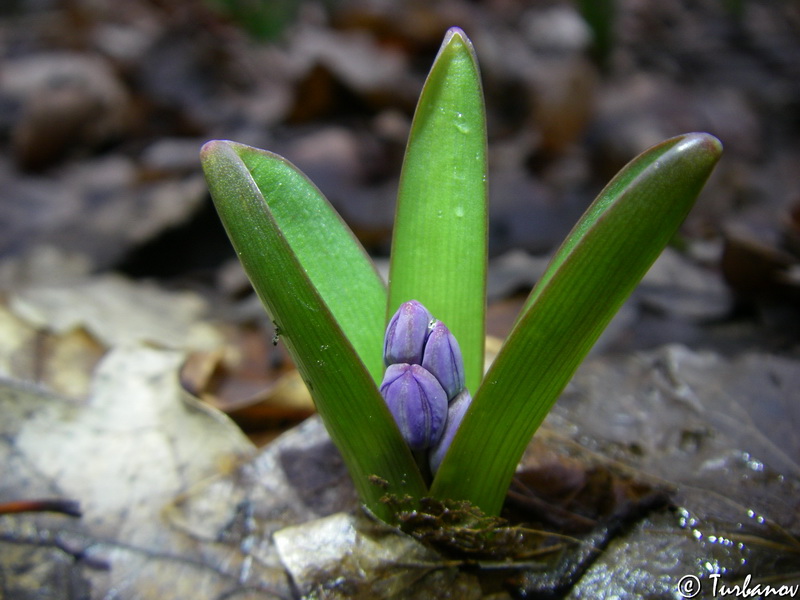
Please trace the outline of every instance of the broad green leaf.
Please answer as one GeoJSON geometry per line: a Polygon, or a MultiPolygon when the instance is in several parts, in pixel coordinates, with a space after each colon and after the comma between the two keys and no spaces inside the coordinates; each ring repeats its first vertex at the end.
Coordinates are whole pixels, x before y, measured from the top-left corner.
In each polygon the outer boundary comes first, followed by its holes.
{"type": "MultiPolygon", "coordinates": [[[[387,491],[419,497],[425,492],[425,485],[409,449],[402,438],[370,374],[346,335],[341,321],[334,317],[334,307],[345,301],[336,297],[334,273],[338,275],[338,287],[350,290],[349,303],[362,309],[364,299],[358,296],[365,289],[377,297],[375,286],[364,283],[365,275],[352,251],[343,250],[341,234],[331,233],[330,228],[343,227],[318,191],[296,169],[278,157],[232,142],[214,141],[205,145],[202,152],[202,163],[213,199],[233,245],[256,291],[280,330],[280,339],[285,342],[313,398],[329,433],[341,452],[362,499],[371,510],[384,519],[392,517],[380,499],[387,491]],[[388,488],[379,487],[370,481],[372,475],[387,481],[388,488]],[[319,270],[332,269],[327,280],[319,270]],[[328,253],[335,257],[326,263],[328,253]]],[[[383,319],[370,327],[381,337],[383,319]]]]}
{"type": "Polygon", "coordinates": [[[707,134],[688,134],[665,141],[637,157],[613,179],[579,221],[532,292],[521,315],[484,380],[434,480],[431,493],[434,497],[469,500],[490,514],[498,514],[519,459],[532,436],[599,335],[682,223],[723,150],[718,140],[707,134]]]}
{"type": "Polygon", "coordinates": [[[266,151],[238,144],[233,147],[247,168],[265,199],[280,230],[345,334],[377,383],[382,380],[384,367],[382,359],[383,333],[385,325],[386,289],[373,263],[345,223],[312,182],[283,158],[266,151]]]}
{"type": "Polygon", "coordinates": [[[388,315],[392,314],[403,302],[414,299],[423,303],[435,317],[443,321],[458,339],[464,359],[467,387],[476,390],[483,372],[487,247],[487,224],[486,133],[484,108],[480,77],[472,44],[459,28],[449,30],[422,91],[414,118],[401,177],[391,256],[388,315]]]}

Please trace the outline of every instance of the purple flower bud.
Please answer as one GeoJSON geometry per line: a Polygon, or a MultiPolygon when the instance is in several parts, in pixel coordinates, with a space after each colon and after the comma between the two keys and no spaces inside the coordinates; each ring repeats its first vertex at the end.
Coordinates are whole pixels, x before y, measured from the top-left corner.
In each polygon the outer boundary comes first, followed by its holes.
{"type": "Polygon", "coordinates": [[[404,438],[412,450],[422,450],[428,448],[437,442],[442,434],[447,416],[448,405],[446,394],[435,377],[419,365],[403,363],[390,365],[387,369],[380,390],[404,438]]]}
{"type": "Polygon", "coordinates": [[[447,415],[447,419],[444,432],[439,440],[431,449],[429,456],[429,461],[431,472],[435,474],[448,450],[455,435],[472,400],[469,390],[465,389],[455,397],[448,407],[447,415]]]}
{"type": "Polygon", "coordinates": [[[435,376],[445,390],[449,399],[453,398],[464,389],[465,384],[463,360],[459,345],[456,339],[443,322],[437,320],[431,326],[429,335],[425,344],[421,364],[425,368],[435,376]]]}
{"type": "Polygon", "coordinates": [[[433,319],[431,315],[423,305],[414,299],[402,304],[388,323],[384,343],[384,361],[387,366],[398,363],[420,364],[422,360],[423,348],[429,332],[429,325],[433,319]]]}

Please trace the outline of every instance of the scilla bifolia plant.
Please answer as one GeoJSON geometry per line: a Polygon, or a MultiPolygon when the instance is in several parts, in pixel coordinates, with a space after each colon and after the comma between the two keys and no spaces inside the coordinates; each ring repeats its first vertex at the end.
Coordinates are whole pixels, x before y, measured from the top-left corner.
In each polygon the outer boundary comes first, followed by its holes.
{"type": "Polygon", "coordinates": [[[229,141],[210,141],[202,149],[202,163],[214,202],[245,270],[291,353],[330,434],[340,450],[364,504],[382,519],[393,522],[392,504],[380,501],[388,496],[415,502],[424,497],[469,502],[491,516],[499,513],[516,466],[529,440],[605,326],[680,226],[720,156],[721,143],[709,134],[691,133],[664,141],[635,158],[607,185],[567,237],[529,297],[491,368],[483,376],[487,245],[487,191],[486,128],[481,85],[473,47],[462,30],[449,29],[424,86],[413,121],[400,183],[388,287],[384,284],[361,246],[317,188],[286,160],[268,152],[229,141]]]}

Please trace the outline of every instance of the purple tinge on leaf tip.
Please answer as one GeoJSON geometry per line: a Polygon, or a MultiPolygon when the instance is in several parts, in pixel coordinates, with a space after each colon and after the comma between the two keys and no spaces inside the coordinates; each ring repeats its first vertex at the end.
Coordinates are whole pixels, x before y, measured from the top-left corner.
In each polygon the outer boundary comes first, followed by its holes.
{"type": "Polygon", "coordinates": [[[439,440],[443,432],[448,409],[448,403],[445,391],[433,375],[419,365],[403,363],[390,365],[387,369],[381,386],[380,391],[406,442],[412,450],[421,450],[429,448],[439,440]]]}
{"type": "Polygon", "coordinates": [[[389,322],[384,341],[384,361],[387,366],[398,363],[418,364],[422,362],[423,348],[429,333],[429,325],[432,320],[431,314],[422,304],[415,300],[411,300],[402,304],[389,322]]]}

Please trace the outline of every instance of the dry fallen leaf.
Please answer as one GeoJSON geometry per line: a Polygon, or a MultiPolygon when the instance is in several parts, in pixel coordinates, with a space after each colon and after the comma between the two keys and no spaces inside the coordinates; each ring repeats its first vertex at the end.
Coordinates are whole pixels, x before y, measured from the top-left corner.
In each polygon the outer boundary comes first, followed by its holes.
{"type": "Polygon", "coordinates": [[[51,248],[42,248],[23,259],[5,261],[0,267],[0,288],[4,293],[0,305],[0,376],[39,383],[54,391],[75,398],[86,397],[95,365],[109,349],[121,345],[143,343],[161,347],[190,350],[221,350],[224,345],[224,330],[208,320],[209,307],[206,301],[195,293],[166,291],[152,284],[138,283],[118,275],[90,275],[88,264],[81,256],[63,254],[51,248]]]}
{"type": "MultiPolygon", "coordinates": [[[[118,597],[213,598],[230,588],[240,575],[230,551],[200,544],[164,523],[163,512],[168,503],[200,479],[228,470],[253,452],[253,446],[227,418],[183,393],[176,373],[184,354],[179,352],[141,347],[118,348],[103,359],[96,373],[88,401],[68,400],[29,385],[5,381],[0,388],[0,409],[3,415],[0,457],[4,470],[0,499],[5,501],[45,497],[68,498],[79,502],[84,516],[79,519],[48,515],[0,516],[0,561],[7,567],[53,569],[53,560],[62,565],[70,578],[92,589],[92,597],[103,597],[113,591],[118,597]],[[29,553],[20,558],[18,548],[25,547],[29,553]]],[[[13,586],[38,592],[49,583],[32,574],[28,578],[14,579],[13,586]]],[[[53,598],[70,598],[55,579],[51,581],[53,598]]]]}
{"type": "Polygon", "coordinates": [[[548,420],[560,440],[542,441],[564,455],[577,443],[641,479],[669,486],[674,510],[655,512],[610,544],[570,592],[569,599],[622,596],[632,598],[673,596],[679,579],[687,574],[699,577],[706,593],[710,590],[709,574],[720,574],[726,583],[739,582],[748,574],[756,581],[770,581],[773,585],[800,584],[800,470],[797,425],[800,420],[800,370],[796,360],[762,353],[748,353],[729,360],[712,352],[694,352],[682,346],[668,346],[652,352],[590,360],[582,368],[548,420]]]}
{"type": "MultiPolygon", "coordinates": [[[[4,466],[0,502],[41,498],[78,500],[85,514],[78,519],[56,514],[0,515],[0,571],[10,595],[47,594],[54,598],[93,597],[184,599],[295,597],[298,589],[321,598],[346,598],[352,589],[374,598],[444,596],[479,598],[476,578],[458,571],[458,563],[442,562],[401,535],[394,550],[380,546],[385,535],[356,516],[358,501],[343,463],[317,417],[306,421],[259,452],[226,417],[185,394],[178,379],[184,352],[129,344],[112,350],[99,364],[87,400],[68,399],[27,384],[5,380],[0,387],[0,461],[4,466]],[[374,563],[376,543],[397,569],[374,563]],[[378,580],[366,578],[364,568],[372,559],[378,580]],[[343,556],[334,569],[323,557],[343,556]],[[397,582],[409,582],[397,595],[397,582]]],[[[553,589],[572,598],[596,598],[609,589],[632,599],[672,594],[679,575],[707,575],[710,568],[734,578],[745,573],[789,583],[800,568],[798,439],[796,435],[798,372],[796,361],[757,353],[731,360],[674,346],[625,358],[594,358],[586,363],[536,439],[537,452],[523,460],[522,469],[550,456],[590,475],[597,464],[631,481],[642,481],[669,491],[675,510],[658,509],[623,527],[601,520],[584,543],[569,543],[546,571],[493,568],[495,579],[529,595],[553,589]]]]}
{"type": "MultiPolygon", "coordinates": [[[[620,482],[643,483],[668,492],[673,508],[647,508],[632,520],[615,512],[608,521],[600,519],[582,543],[567,543],[564,555],[546,572],[514,569],[499,577],[524,594],[556,593],[572,598],[598,598],[609,588],[625,598],[671,597],[681,575],[719,572],[732,579],[748,573],[782,583],[795,582],[800,566],[797,495],[800,488],[795,449],[796,435],[788,430],[797,420],[797,362],[765,354],[750,354],[734,360],[675,346],[627,357],[589,359],[540,433],[520,469],[553,458],[561,467],[568,461],[576,474],[590,483],[599,466],[619,479],[609,490],[621,507],[628,503],[620,482]]],[[[170,518],[196,538],[210,541],[224,538],[233,546],[244,534],[257,562],[286,567],[301,590],[326,590],[320,597],[339,598],[344,590],[365,588],[361,566],[374,552],[362,556],[352,542],[364,534],[357,521],[341,516],[326,520],[325,515],[356,509],[352,487],[342,462],[316,417],[284,435],[261,454],[232,473],[200,484],[176,504],[170,518]],[[334,570],[330,556],[346,557],[334,570]],[[304,523],[300,528],[283,529],[291,523],[304,523]],[[295,547],[289,541],[298,537],[304,542],[295,547]],[[279,543],[254,543],[271,537],[279,543]]],[[[398,561],[421,577],[426,568],[406,556],[398,561]]],[[[461,584],[437,582],[439,592],[461,584]]]]}
{"type": "Polygon", "coordinates": [[[459,571],[456,563],[447,564],[439,555],[410,537],[364,516],[338,513],[328,517],[279,530],[274,535],[275,545],[300,594],[305,598],[321,597],[331,600],[345,600],[351,598],[410,598],[429,600],[444,597],[451,597],[463,600],[478,600],[483,597],[477,576],[459,571]]]}
{"type": "Polygon", "coordinates": [[[63,285],[30,287],[11,293],[10,309],[29,322],[41,328],[45,327],[59,334],[82,327],[107,347],[143,341],[170,348],[206,348],[218,346],[221,342],[220,334],[200,319],[208,309],[205,301],[192,292],[168,292],[149,284],[135,283],[119,275],[110,274],[97,276],[63,285]]]}

